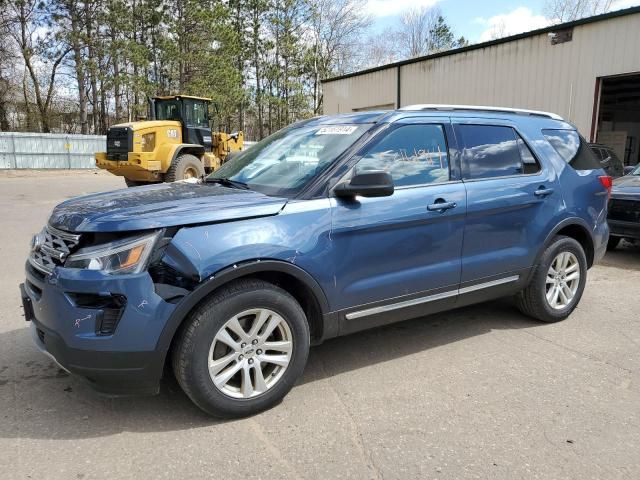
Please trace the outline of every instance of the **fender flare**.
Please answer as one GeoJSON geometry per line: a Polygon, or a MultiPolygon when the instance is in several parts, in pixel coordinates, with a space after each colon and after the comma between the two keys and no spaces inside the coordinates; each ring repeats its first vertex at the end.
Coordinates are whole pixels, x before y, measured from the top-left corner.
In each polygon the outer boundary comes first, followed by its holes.
{"type": "MultiPolygon", "coordinates": [[[[578,217],[568,217],[559,222],[549,233],[546,237],[534,260],[533,266],[537,265],[546,248],[559,231],[568,226],[578,226],[584,229],[591,244],[591,248],[594,249],[594,240],[589,226],[586,221],[578,217]]],[[[533,274],[533,267],[530,275],[533,274]]]]}
{"type": "Polygon", "coordinates": [[[205,148],[201,145],[197,144],[181,144],[175,149],[171,161],[172,164],[184,150],[193,150],[198,152],[198,155],[202,156],[205,152],[205,148]]]}
{"type": "Polygon", "coordinates": [[[311,290],[320,307],[322,316],[329,312],[329,305],[323,289],[311,275],[301,268],[285,261],[273,260],[253,260],[248,262],[231,266],[219,271],[200,284],[188,295],[179,302],[166,323],[156,345],[156,351],[161,353],[163,364],[172,341],[179,327],[187,316],[196,306],[216,289],[238,278],[257,273],[276,272],[285,273],[294,277],[311,290]]]}

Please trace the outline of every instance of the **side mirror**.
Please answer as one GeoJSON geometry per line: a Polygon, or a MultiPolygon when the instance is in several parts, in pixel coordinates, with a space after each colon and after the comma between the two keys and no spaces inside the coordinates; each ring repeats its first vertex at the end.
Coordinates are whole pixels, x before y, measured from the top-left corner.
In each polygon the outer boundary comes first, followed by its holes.
{"type": "Polygon", "coordinates": [[[333,190],[336,197],[345,198],[352,198],[358,195],[365,197],[383,197],[392,195],[394,192],[394,185],[392,177],[388,172],[376,170],[372,170],[354,174],[352,178],[338,184],[333,190]]]}

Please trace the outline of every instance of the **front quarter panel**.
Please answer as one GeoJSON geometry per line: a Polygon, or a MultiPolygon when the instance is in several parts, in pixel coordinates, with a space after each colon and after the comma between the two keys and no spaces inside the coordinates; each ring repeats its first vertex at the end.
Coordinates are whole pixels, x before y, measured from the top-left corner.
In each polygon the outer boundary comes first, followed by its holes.
{"type": "Polygon", "coordinates": [[[331,223],[329,198],[289,202],[277,216],[240,220],[217,224],[183,228],[176,234],[166,252],[163,261],[174,268],[201,281],[228,267],[259,259],[268,259],[285,261],[297,266],[310,273],[327,294],[333,281],[332,263],[328,261],[330,250],[330,231],[331,223]]]}

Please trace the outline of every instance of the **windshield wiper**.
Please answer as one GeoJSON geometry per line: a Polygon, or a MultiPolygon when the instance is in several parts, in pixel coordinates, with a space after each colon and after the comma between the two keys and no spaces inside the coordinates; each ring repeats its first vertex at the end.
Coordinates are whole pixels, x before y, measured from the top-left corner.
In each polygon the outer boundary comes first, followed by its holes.
{"type": "Polygon", "coordinates": [[[234,188],[246,190],[250,190],[250,188],[246,183],[238,181],[222,177],[224,178],[207,178],[206,181],[208,183],[217,183],[224,186],[234,188]]]}

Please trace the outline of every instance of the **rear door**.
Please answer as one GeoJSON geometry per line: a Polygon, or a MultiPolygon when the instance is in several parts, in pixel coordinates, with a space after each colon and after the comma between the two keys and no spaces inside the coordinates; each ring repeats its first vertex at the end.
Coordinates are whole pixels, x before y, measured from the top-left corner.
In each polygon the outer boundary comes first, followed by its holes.
{"type": "Polygon", "coordinates": [[[347,319],[342,333],[387,322],[390,315],[413,316],[406,312],[417,306],[419,313],[429,313],[428,306],[439,301],[449,307],[454,304],[460,279],[460,262],[466,205],[464,186],[458,177],[450,173],[454,155],[447,145],[447,133],[451,134],[449,118],[433,118],[406,119],[393,124],[366,148],[355,166],[355,170],[387,170],[394,179],[395,191],[392,196],[380,198],[332,199],[332,240],[334,256],[336,297],[339,301],[339,308],[347,311],[347,319]]]}
{"type": "Polygon", "coordinates": [[[465,119],[455,123],[456,134],[462,150],[462,176],[467,190],[467,213],[462,254],[461,285],[463,289],[467,287],[519,282],[533,262],[543,235],[556,212],[562,205],[562,196],[557,186],[557,178],[553,167],[543,163],[536,157],[520,132],[509,122],[481,119],[465,119]]]}

